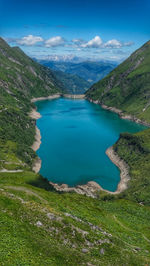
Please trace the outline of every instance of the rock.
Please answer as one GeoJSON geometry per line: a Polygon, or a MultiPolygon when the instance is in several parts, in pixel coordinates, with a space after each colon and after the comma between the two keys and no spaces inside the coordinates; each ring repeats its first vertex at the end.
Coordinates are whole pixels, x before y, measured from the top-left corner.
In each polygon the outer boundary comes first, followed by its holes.
{"type": "Polygon", "coordinates": [[[51,182],[48,183],[53,186],[56,190],[56,191],[65,192],[75,192],[79,194],[88,196],[94,198],[96,198],[96,192],[102,189],[100,186],[100,185],[93,181],[88,182],[87,184],[83,185],[79,185],[75,187],[68,187],[68,185],[66,184],[59,185],[55,183],[51,182]]]}
{"type": "Polygon", "coordinates": [[[86,253],[90,250],[84,248],[82,250],[83,253],[86,253]]]}
{"type": "Polygon", "coordinates": [[[86,245],[89,247],[92,247],[93,245],[94,244],[88,241],[86,241],[86,245]]]}
{"type": "Polygon", "coordinates": [[[83,238],[84,237],[90,233],[88,232],[74,226],[71,227],[74,229],[81,234],[82,234],[83,238]]]}
{"type": "Polygon", "coordinates": [[[149,251],[147,250],[144,251],[147,253],[149,253],[149,251]]]}
{"type": "Polygon", "coordinates": [[[64,239],[63,243],[64,243],[65,246],[68,242],[68,239],[64,239]]]}
{"type": "Polygon", "coordinates": [[[104,248],[101,248],[100,250],[100,254],[103,255],[104,255],[105,251],[104,248]]]}
{"type": "Polygon", "coordinates": [[[61,221],[63,219],[61,217],[57,216],[52,213],[47,213],[47,217],[51,220],[61,221]]]}
{"type": "Polygon", "coordinates": [[[140,251],[142,249],[138,247],[135,248],[136,251],[140,251]]]}
{"type": "Polygon", "coordinates": [[[36,224],[38,227],[43,226],[43,224],[39,221],[37,221],[36,224]]]}
{"type": "Polygon", "coordinates": [[[56,220],[55,215],[51,213],[47,213],[47,217],[52,220],[56,220]]]}
{"type": "Polygon", "coordinates": [[[63,189],[67,189],[68,187],[68,185],[67,184],[64,184],[60,185],[60,188],[63,189]]]}
{"type": "Polygon", "coordinates": [[[110,243],[110,240],[108,239],[99,239],[96,243],[100,245],[104,243],[110,244],[108,243],[110,243]]]}

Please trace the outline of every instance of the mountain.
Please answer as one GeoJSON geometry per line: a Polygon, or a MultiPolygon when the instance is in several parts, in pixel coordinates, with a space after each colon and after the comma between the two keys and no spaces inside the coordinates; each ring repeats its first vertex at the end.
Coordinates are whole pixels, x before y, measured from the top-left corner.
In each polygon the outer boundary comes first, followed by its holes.
{"type": "Polygon", "coordinates": [[[150,40],[137,50],[126,60],[116,68],[102,80],[95,84],[88,90],[86,95],[88,99],[97,100],[101,103],[111,107],[115,107],[122,110],[124,114],[130,114],[135,116],[140,119],[150,122],[150,40]]]}
{"type": "Polygon", "coordinates": [[[149,228],[150,214],[150,199],[149,195],[150,187],[150,129],[134,134],[121,134],[120,138],[113,147],[115,151],[130,166],[130,179],[128,183],[128,189],[119,194],[110,194],[104,191],[98,191],[95,198],[75,193],[62,193],[55,191],[48,181],[39,174],[31,170],[37,156],[31,147],[35,139],[35,119],[29,118],[29,113],[35,106],[31,101],[32,97],[44,96],[61,91],[61,85],[50,70],[36,63],[28,57],[18,48],[11,48],[0,38],[0,154],[0,258],[0,265],[63,265],[111,265],[149,265],[150,257],[150,232],[149,228]]]}
{"type": "Polygon", "coordinates": [[[54,71],[53,69],[53,72],[57,79],[60,80],[64,87],[64,89],[63,89],[66,93],[73,94],[84,94],[90,87],[90,83],[82,78],[76,75],[67,73],[60,71],[54,71]]]}
{"type": "MultiPolygon", "coordinates": [[[[50,61],[57,62],[67,62],[78,63],[83,61],[83,58],[81,57],[75,56],[71,54],[61,55],[55,54],[53,55],[48,55],[44,58],[42,60],[42,58],[38,60],[50,61]]],[[[37,60],[35,57],[34,60],[37,60]]]]}
{"type": "MultiPolygon", "coordinates": [[[[0,133],[1,155],[3,150],[10,150],[14,152],[16,157],[18,157],[24,162],[32,164],[32,160],[35,156],[32,149],[28,148],[32,145],[34,139],[35,131],[35,122],[30,119],[28,115],[29,111],[34,107],[31,104],[31,98],[41,96],[45,96],[56,93],[60,92],[62,84],[58,81],[51,70],[45,67],[34,61],[26,55],[20,48],[16,47],[11,48],[1,37],[0,39],[0,133]],[[21,140],[24,138],[24,141],[21,140]]],[[[5,157],[5,151],[2,157],[5,157]]],[[[0,160],[0,166],[2,163],[0,160]]]]}
{"type": "Polygon", "coordinates": [[[79,76],[80,77],[89,82],[91,85],[101,79],[105,76],[116,67],[116,64],[115,63],[105,62],[96,62],[88,61],[77,63],[57,61],[41,60],[39,62],[44,65],[58,71],[62,71],[63,72],[68,73],[79,76]]]}
{"type": "Polygon", "coordinates": [[[51,70],[45,67],[34,61],[30,58],[18,47],[11,47],[2,39],[0,39],[0,65],[1,69],[0,73],[1,85],[1,91],[2,89],[9,94],[13,93],[14,95],[21,94],[26,96],[30,98],[34,96],[45,95],[45,96],[59,91],[62,84],[58,81],[51,70]],[[13,84],[13,89],[12,87],[13,84]]]}

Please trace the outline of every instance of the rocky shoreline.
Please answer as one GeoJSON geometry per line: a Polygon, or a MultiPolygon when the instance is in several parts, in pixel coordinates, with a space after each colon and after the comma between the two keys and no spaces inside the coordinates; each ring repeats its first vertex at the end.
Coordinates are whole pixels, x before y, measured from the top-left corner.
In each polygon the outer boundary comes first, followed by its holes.
{"type": "Polygon", "coordinates": [[[47,100],[55,99],[61,97],[61,94],[55,94],[53,95],[52,95],[44,97],[32,98],[31,101],[33,103],[38,101],[47,100]]]}
{"type": "MultiPolygon", "coordinates": [[[[127,164],[122,160],[120,159],[118,155],[114,152],[113,147],[111,147],[107,149],[106,153],[107,155],[110,159],[120,170],[120,181],[118,185],[117,190],[114,192],[109,191],[104,189],[97,183],[93,181],[91,181],[84,185],[79,185],[75,187],[70,187],[66,184],[62,184],[60,185],[56,183],[50,182],[48,183],[53,186],[56,191],[61,192],[75,192],[79,194],[85,195],[94,198],[98,197],[97,196],[97,192],[102,191],[104,191],[110,194],[116,194],[120,193],[126,189],[127,189],[127,184],[130,179],[129,174],[129,168],[127,164]]],[[[39,149],[41,142],[41,137],[40,130],[36,127],[35,142],[33,143],[32,148],[35,152],[39,149]]],[[[41,161],[39,157],[38,156],[34,163],[32,168],[34,172],[38,173],[40,171],[41,165],[41,161]]],[[[42,100],[58,98],[62,96],[60,94],[57,94],[46,97],[33,98],[31,101],[34,102],[42,100]]],[[[116,108],[110,107],[103,105],[102,104],[102,108],[112,111],[116,113],[121,116],[122,112],[122,111],[116,108]]],[[[41,117],[40,113],[37,112],[34,108],[29,115],[32,118],[37,120],[41,117]]],[[[67,94],[69,95],[63,95],[63,97],[73,98],[75,96],[74,100],[75,99],[81,99],[85,98],[85,95],[71,95],[67,94]]],[[[97,101],[91,101],[93,100],[90,101],[96,104],[101,104],[97,101]]],[[[129,118],[125,118],[123,119],[127,119],[129,118]]]]}
{"type": "Polygon", "coordinates": [[[41,144],[41,136],[40,131],[36,125],[36,129],[35,140],[32,146],[31,146],[34,151],[37,151],[39,148],[41,144]]]}
{"type": "Polygon", "coordinates": [[[77,99],[84,99],[85,98],[85,94],[63,94],[62,96],[66,98],[77,99]]]}
{"type": "Polygon", "coordinates": [[[127,184],[130,179],[129,172],[129,168],[127,164],[122,160],[119,157],[115,152],[113,149],[113,147],[111,147],[106,150],[107,157],[108,156],[113,163],[120,169],[120,181],[118,185],[116,192],[115,190],[114,192],[103,189],[99,184],[93,181],[91,181],[84,185],[78,185],[75,187],[70,187],[66,184],[64,184],[60,185],[56,183],[50,182],[48,183],[51,185],[55,188],[56,191],[61,192],[75,192],[79,194],[88,196],[94,198],[98,197],[97,196],[97,192],[102,191],[106,192],[113,195],[118,194],[122,192],[126,189],[127,189],[127,184]]]}
{"type": "Polygon", "coordinates": [[[97,104],[99,104],[103,109],[111,111],[119,115],[121,119],[125,119],[130,120],[134,122],[145,126],[150,127],[150,123],[149,123],[145,121],[143,121],[132,115],[124,114],[123,111],[114,107],[110,107],[105,105],[101,103],[97,100],[95,101],[91,99],[87,99],[91,102],[97,104]]]}
{"type": "Polygon", "coordinates": [[[59,192],[75,192],[79,194],[88,196],[94,198],[96,198],[96,193],[102,189],[100,185],[97,183],[93,181],[88,182],[87,184],[83,185],[78,185],[74,187],[70,187],[66,184],[62,184],[60,185],[56,183],[50,182],[49,181],[50,186],[51,184],[55,190],[59,192]]]}
{"type": "MultiPolygon", "coordinates": [[[[41,142],[41,136],[40,131],[36,125],[36,127],[35,140],[31,147],[32,147],[33,150],[36,151],[39,149],[41,142]]],[[[37,112],[36,109],[32,109],[32,110],[29,115],[31,118],[36,120],[40,118],[41,117],[40,113],[37,112]]]]}
{"type": "MultiPolygon", "coordinates": [[[[31,147],[34,151],[37,151],[39,148],[41,144],[41,136],[40,131],[36,125],[36,127],[35,140],[31,147]]],[[[32,170],[36,173],[38,173],[40,171],[41,165],[41,161],[39,157],[37,157],[34,162],[32,168],[32,170]]],[[[40,113],[37,112],[36,109],[32,109],[32,110],[29,115],[31,118],[36,120],[40,118],[41,117],[40,113]]]]}
{"type": "Polygon", "coordinates": [[[33,103],[39,101],[45,100],[49,100],[59,98],[61,97],[75,99],[83,99],[85,98],[85,94],[55,94],[53,95],[52,95],[44,97],[32,98],[31,101],[33,103]]]}
{"type": "Polygon", "coordinates": [[[129,171],[129,167],[126,162],[121,159],[115,152],[113,148],[114,147],[111,147],[106,150],[106,153],[109,158],[120,170],[120,182],[118,184],[117,190],[114,192],[110,192],[108,193],[114,194],[118,194],[122,192],[127,189],[127,185],[129,180],[130,180],[129,171]]]}
{"type": "MultiPolygon", "coordinates": [[[[41,136],[40,131],[36,125],[36,127],[35,140],[31,147],[35,152],[38,150],[41,144],[41,136]]],[[[51,95],[46,97],[32,98],[31,101],[32,103],[43,100],[48,100],[55,99],[61,97],[61,94],[53,94],[55,95],[51,95]]],[[[36,173],[38,173],[40,170],[42,161],[41,160],[39,157],[37,157],[34,162],[32,168],[32,170],[36,173]]],[[[37,120],[37,119],[41,118],[41,114],[40,113],[35,110],[37,109],[32,109],[32,110],[29,114],[29,116],[33,119],[37,120]]]]}

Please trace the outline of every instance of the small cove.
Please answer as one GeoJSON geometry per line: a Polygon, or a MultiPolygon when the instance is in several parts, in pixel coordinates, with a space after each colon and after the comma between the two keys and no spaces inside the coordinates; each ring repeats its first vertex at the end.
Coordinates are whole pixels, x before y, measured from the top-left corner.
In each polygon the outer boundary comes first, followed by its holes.
{"type": "Polygon", "coordinates": [[[40,172],[42,175],[52,182],[60,184],[65,183],[71,186],[75,186],[79,184],[85,184],[89,181],[94,181],[101,185],[105,189],[112,191],[115,191],[120,180],[120,174],[119,170],[110,160],[105,153],[106,149],[114,144],[119,137],[120,132],[137,132],[146,128],[131,121],[120,119],[118,115],[109,111],[103,109],[98,105],[91,103],[84,99],[74,99],[59,98],[57,99],[40,101],[36,102],[37,111],[43,116],[37,120],[37,125],[40,130],[42,138],[42,143],[37,153],[42,161],[42,165],[40,172]]]}

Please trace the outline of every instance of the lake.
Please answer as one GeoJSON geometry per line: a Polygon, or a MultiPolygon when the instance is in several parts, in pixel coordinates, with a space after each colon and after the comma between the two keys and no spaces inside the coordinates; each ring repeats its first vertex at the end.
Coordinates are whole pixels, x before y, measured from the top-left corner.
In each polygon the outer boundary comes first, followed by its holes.
{"type": "Polygon", "coordinates": [[[37,125],[41,132],[42,142],[37,154],[41,158],[42,162],[40,173],[50,181],[61,184],[65,183],[71,186],[75,186],[79,184],[85,184],[89,181],[94,181],[101,185],[105,189],[112,191],[115,191],[120,180],[120,174],[119,170],[110,160],[105,153],[106,149],[114,144],[117,140],[121,132],[137,132],[146,128],[143,126],[135,123],[131,121],[120,119],[118,115],[112,112],[102,109],[100,106],[83,99],[75,99],[60,98],[52,100],[48,100],[36,102],[37,110],[43,116],[37,120],[37,125]]]}

